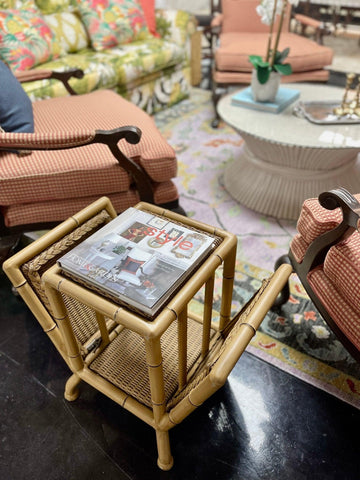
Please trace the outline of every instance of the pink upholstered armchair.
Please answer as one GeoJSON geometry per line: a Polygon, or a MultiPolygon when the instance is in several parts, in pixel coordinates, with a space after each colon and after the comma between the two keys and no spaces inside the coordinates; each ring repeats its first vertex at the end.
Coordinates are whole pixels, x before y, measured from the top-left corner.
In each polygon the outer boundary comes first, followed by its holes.
{"type": "MultiPolygon", "coordinates": [[[[220,96],[217,89],[233,85],[250,83],[253,66],[248,59],[249,55],[258,55],[263,57],[266,51],[268,39],[269,27],[263,24],[256,10],[260,0],[221,0],[219,9],[221,13],[215,15],[212,22],[212,31],[217,37],[217,41],[211,41],[214,46],[213,61],[213,101],[215,109],[220,96]]],[[[332,63],[333,53],[331,49],[302,36],[289,31],[291,11],[291,7],[289,3],[283,25],[278,48],[279,52],[289,46],[290,52],[286,62],[291,64],[293,74],[282,78],[284,82],[306,82],[311,81],[326,82],[330,73],[324,68],[332,63]]],[[[307,22],[314,27],[321,28],[321,22],[317,22],[304,16],[298,16],[298,21],[307,22]]],[[[219,118],[216,112],[216,118],[213,124],[215,128],[218,124],[219,118]]]]}
{"type": "MultiPolygon", "coordinates": [[[[290,263],[312,301],[328,325],[356,360],[360,361],[360,235],[359,231],[360,221],[360,195],[353,196],[342,187],[331,191],[322,193],[319,197],[305,200],[297,224],[298,233],[292,240],[288,256],[282,257],[277,261],[277,266],[285,262],[290,263]]],[[[277,302],[278,306],[286,302],[289,296],[289,285],[283,291],[277,302]]]]}
{"type": "MultiPolygon", "coordinates": [[[[154,120],[138,107],[110,90],[100,90],[87,94],[47,99],[33,102],[34,134],[17,130],[0,133],[0,237],[10,239],[9,235],[55,225],[98,198],[105,195],[111,199],[116,210],[120,212],[142,200],[184,213],[179,206],[177,188],[171,179],[177,175],[177,162],[174,150],[165,140],[155,125],[154,120]],[[24,149],[26,154],[20,154],[24,149]]],[[[45,71],[41,73],[35,71],[22,73],[19,80],[27,80],[44,75],[57,79],[62,75],[45,71]]],[[[65,80],[70,78],[67,72],[65,80]]],[[[7,239],[4,246],[7,250],[7,239]]]]}

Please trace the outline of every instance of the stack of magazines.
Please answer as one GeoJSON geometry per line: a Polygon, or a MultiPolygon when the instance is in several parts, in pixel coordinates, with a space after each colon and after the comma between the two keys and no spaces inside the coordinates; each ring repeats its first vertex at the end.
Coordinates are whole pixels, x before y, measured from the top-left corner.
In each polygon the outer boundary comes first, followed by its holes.
{"type": "Polygon", "coordinates": [[[87,286],[93,287],[130,308],[149,317],[155,316],[159,310],[176,292],[191,274],[208,256],[220,242],[219,238],[146,211],[130,208],[60,258],[58,263],[63,271],[87,286]]]}

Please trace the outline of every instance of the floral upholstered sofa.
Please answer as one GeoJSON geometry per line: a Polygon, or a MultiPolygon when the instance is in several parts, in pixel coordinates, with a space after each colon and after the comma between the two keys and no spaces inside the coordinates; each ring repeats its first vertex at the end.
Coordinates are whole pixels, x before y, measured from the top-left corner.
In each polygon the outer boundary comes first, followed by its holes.
{"type": "MultiPolygon", "coordinates": [[[[0,59],[9,65],[13,72],[43,70],[62,71],[80,68],[84,73],[83,78],[72,78],[69,83],[76,93],[86,93],[99,89],[109,89],[113,90],[151,114],[188,97],[190,89],[192,56],[196,58],[201,47],[200,38],[196,33],[196,20],[194,16],[181,10],[154,10],[154,0],[0,0],[0,59]]],[[[47,78],[22,84],[31,100],[63,96],[68,94],[62,82],[47,78]]]]}

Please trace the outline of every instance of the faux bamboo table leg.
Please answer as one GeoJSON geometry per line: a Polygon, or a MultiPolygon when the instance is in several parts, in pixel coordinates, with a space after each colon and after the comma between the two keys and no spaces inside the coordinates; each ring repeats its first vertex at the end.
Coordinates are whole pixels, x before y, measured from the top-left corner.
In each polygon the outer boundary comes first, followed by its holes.
{"type": "Polygon", "coordinates": [[[220,316],[219,329],[222,330],[226,325],[230,319],[231,315],[232,294],[233,294],[234,277],[236,257],[236,246],[235,246],[226,257],[223,264],[223,281],[222,294],[220,316]]]}
{"type": "Polygon", "coordinates": [[[79,390],[78,385],[80,384],[81,380],[81,378],[76,374],[74,374],[67,380],[65,388],[64,396],[67,401],[75,401],[79,396],[79,390]]]}
{"type": "Polygon", "coordinates": [[[170,470],[172,467],[174,462],[171,454],[169,436],[169,431],[156,430],[156,437],[158,452],[158,458],[157,463],[160,468],[165,471],[170,470]]]}
{"type": "Polygon", "coordinates": [[[165,414],[165,399],[164,382],[162,358],[161,347],[159,338],[155,338],[151,339],[145,339],[146,354],[149,376],[151,395],[155,425],[158,453],[158,466],[163,470],[170,470],[173,465],[173,458],[171,454],[169,436],[169,432],[159,429],[159,425],[162,418],[165,414]]]}

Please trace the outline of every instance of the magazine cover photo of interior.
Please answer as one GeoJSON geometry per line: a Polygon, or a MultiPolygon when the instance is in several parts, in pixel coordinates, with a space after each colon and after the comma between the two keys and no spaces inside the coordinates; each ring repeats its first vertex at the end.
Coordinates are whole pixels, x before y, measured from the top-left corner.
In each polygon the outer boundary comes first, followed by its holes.
{"type": "Polygon", "coordinates": [[[63,256],[58,262],[63,270],[81,279],[89,285],[107,292],[126,304],[139,309],[147,315],[153,316],[174,291],[181,283],[185,274],[190,274],[192,269],[197,266],[203,257],[215,247],[214,236],[195,231],[186,226],[180,225],[161,217],[131,208],[125,212],[63,256]]]}

